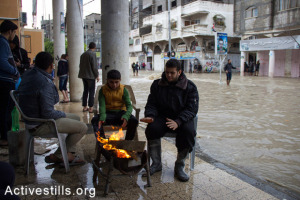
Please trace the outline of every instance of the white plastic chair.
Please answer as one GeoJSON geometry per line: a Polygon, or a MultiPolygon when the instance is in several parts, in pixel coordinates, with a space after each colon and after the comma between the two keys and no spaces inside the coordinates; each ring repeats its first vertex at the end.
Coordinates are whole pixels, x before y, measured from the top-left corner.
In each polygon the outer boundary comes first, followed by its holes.
{"type": "MultiPolygon", "coordinates": [[[[54,119],[49,119],[31,118],[25,115],[22,111],[19,105],[18,100],[18,91],[12,90],[11,89],[10,94],[10,95],[14,102],[22,117],[25,121],[38,122],[43,123],[47,123],[52,124],[54,132],[50,134],[45,136],[41,136],[41,137],[46,138],[58,138],[64,163],[65,169],[66,169],[66,173],[70,171],[70,170],[67,153],[66,142],[66,137],[69,135],[66,133],[59,133],[57,129],[56,123],[54,119]]],[[[34,153],[33,150],[34,135],[29,130],[27,125],[25,123],[25,128],[26,142],[25,140],[26,150],[25,171],[27,176],[29,173],[29,167],[31,159],[32,158],[34,153]]]]}

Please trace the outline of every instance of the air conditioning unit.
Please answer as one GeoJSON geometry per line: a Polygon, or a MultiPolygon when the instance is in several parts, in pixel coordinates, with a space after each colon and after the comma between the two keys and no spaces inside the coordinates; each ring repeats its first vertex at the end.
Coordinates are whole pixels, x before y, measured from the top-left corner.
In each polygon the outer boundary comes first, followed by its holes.
{"type": "Polygon", "coordinates": [[[22,12],[21,15],[21,25],[23,26],[27,25],[27,13],[26,12],[22,12]]]}

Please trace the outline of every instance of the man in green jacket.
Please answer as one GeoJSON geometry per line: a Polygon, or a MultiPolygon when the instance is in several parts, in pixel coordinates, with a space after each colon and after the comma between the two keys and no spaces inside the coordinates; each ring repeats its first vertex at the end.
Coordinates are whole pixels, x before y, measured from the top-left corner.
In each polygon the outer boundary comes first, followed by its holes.
{"type": "Polygon", "coordinates": [[[131,114],[133,109],[128,91],[123,84],[120,84],[121,78],[121,73],[117,70],[110,70],[107,74],[107,83],[100,89],[98,98],[99,102],[99,116],[95,116],[92,120],[92,123],[94,127],[94,131],[100,128],[100,135],[104,138],[104,131],[102,125],[112,125],[121,126],[122,128],[127,127],[127,130],[125,140],[131,140],[134,138],[136,130],[138,123],[137,119],[131,114]]]}
{"type": "Polygon", "coordinates": [[[93,112],[94,99],[95,91],[96,79],[98,83],[100,79],[97,65],[97,61],[95,52],[96,48],[96,44],[92,41],[89,45],[89,49],[81,55],[80,60],[80,64],[79,68],[80,68],[78,76],[79,79],[80,77],[83,81],[84,89],[82,99],[83,112],[88,111],[91,113],[93,112]],[[87,106],[88,104],[89,108],[87,106]]]}

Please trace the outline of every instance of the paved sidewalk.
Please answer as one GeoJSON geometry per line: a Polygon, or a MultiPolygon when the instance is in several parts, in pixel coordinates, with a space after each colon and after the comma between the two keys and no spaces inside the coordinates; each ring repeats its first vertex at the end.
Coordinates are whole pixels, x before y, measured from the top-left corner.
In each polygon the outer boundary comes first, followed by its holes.
{"type": "MultiPolygon", "coordinates": [[[[55,139],[50,140],[40,139],[36,139],[36,144],[43,144],[38,147],[49,147],[51,151],[42,155],[35,155],[35,167],[31,165],[30,175],[25,177],[23,167],[16,167],[16,180],[15,187],[27,192],[27,194],[20,195],[21,199],[27,200],[38,199],[118,199],[126,200],[143,199],[208,199],[278,199],[270,194],[261,190],[215,166],[202,160],[197,156],[195,160],[195,167],[194,171],[189,172],[190,176],[189,182],[183,183],[174,178],[174,174],[173,170],[176,157],[176,148],[172,141],[162,139],[162,152],[163,168],[162,172],[157,173],[151,177],[152,187],[146,187],[147,179],[141,176],[142,172],[132,177],[126,176],[116,176],[113,178],[108,196],[103,197],[104,187],[105,183],[103,177],[99,176],[97,182],[92,182],[92,177],[94,172],[91,162],[94,158],[95,142],[94,134],[87,134],[77,147],[80,155],[86,159],[87,163],[81,166],[73,166],[70,173],[66,174],[64,168],[57,165],[47,165],[44,161],[44,157],[54,151],[55,147],[55,139]],[[48,195],[29,194],[33,188],[40,188],[44,191],[48,191],[48,195]],[[66,195],[67,191],[71,191],[71,195],[66,195]],[[86,194],[79,194],[86,189],[86,194]],[[49,192],[52,186],[54,193],[49,192]],[[65,194],[61,194],[64,189],[65,194]]],[[[145,140],[144,129],[139,126],[139,140],[145,140]]],[[[0,160],[4,160],[8,161],[8,156],[1,156],[0,160]]],[[[189,162],[186,160],[186,170],[189,171],[189,162]]],[[[285,198],[281,192],[275,195],[283,198],[285,198]]],[[[114,169],[114,174],[120,175],[119,171],[114,169]]],[[[80,105],[79,103],[73,103],[72,107],[80,105]]],[[[92,117],[92,114],[88,114],[88,117],[92,117]]]]}

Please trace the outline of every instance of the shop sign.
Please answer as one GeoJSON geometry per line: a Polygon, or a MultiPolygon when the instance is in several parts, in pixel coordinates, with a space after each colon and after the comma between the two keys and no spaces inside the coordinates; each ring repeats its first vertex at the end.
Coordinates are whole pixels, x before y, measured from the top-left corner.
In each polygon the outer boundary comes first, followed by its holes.
{"type": "MultiPolygon", "coordinates": [[[[175,59],[179,60],[183,60],[194,59],[196,58],[196,52],[192,51],[194,52],[175,52],[175,59]]],[[[168,55],[167,57],[167,52],[163,53],[161,55],[162,60],[163,59],[169,59],[168,55]]]]}
{"type": "Polygon", "coordinates": [[[182,45],[178,45],[177,50],[177,51],[181,52],[185,52],[186,50],[186,45],[184,44],[182,45]]]}
{"type": "Polygon", "coordinates": [[[292,49],[298,49],[300,48],[299,43],[300,45],[300,35],[297,35],[295,36],[277,37],[261,39],[249,40],[241,40],[240,43],[240,51],[254,51],[273,50],[292,49]]]}

